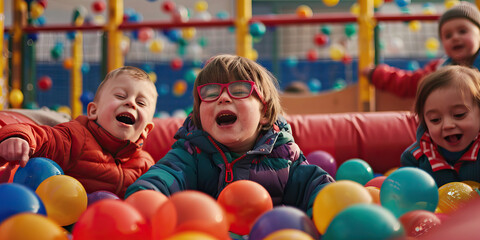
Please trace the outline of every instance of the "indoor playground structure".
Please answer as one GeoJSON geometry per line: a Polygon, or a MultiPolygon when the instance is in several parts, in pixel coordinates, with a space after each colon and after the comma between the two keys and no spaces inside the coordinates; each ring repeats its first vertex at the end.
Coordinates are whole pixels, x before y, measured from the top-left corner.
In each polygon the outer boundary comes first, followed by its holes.
{"type": "Polygon", "coordinates": [[[175,4],[175,1],[141,1],[157,9],[158,20],[144,20],[142,13],[120,1],[89,1],[90,5],[70,7],[71,17],[59,23],[49,24],[49,4],[45,1],[12,1],[11,9],[4,9],[6,17],[11,16],[11,24],[5,26],[4,47],[3,70],[2,107],[25,108],[47,107],[68,112],[75,117],[82,113],[83,106],[90,101],[97,85],[108,71],[124,64],[137,66],[147,71],[155,82],[160,94],[157,105],[157,115],[183,115],[191,109],[191,92],[194,79],[201,66],[210,56],[221,53],[232,53],[255,59],[270,70],[279,79],[281,88],[286,89],[293,82],[299,82],[306,87],[306,95],[284,93],[284,104],[288,113],[305,113],[398,110],[408,110],[413,99],[401,99],[382,92],[376,92],[358,72],[359,68],[383,61],[406,68],[416,69],[431,58],[442,55],[436,35],[437,8],[441,9],[455,3],[451,1],[441,4],[426,4],[410,8],[410,1],[404,0],[386,2],[382,0],[342,3],[337,0],[311,1],[315,8],[305,4],[284,4],[274,8],[261,1],[231,1],[215,13],[209,11],[209,1],[188,1],[188,5],[175,4]],[[315,102],[316,108],[303,108],[306,102],[315,102]],[[382,8],[390,9],[388,13],[381,13],[382,8]]]}
{"type": "Polygon", "coordinates": [[[413,99],[404,99],[376,90],[358,73],[361,68],[383,62],[406,69],[415,70],[433,58],[442,57],[436,21],[444,10],[456,4],[456,0],[432,3],[406,0],[360,0],[356,2],[333,0],[284,1],[258,0],[177,0],[75,0],[84,4],[75,7],[63,0],[0,0],[0,25],[3,54],[0,59],[0,127],[16,123],[54,125],[50,118],[58,120],[51,111],[41,122],[19,111],[46,107],[75,117],[83,113],[86,104],[93,99],[95,90],[107,72],[123,65],[137,66],[146,71],[155,83],[159,94],[154,127],[142,147],[157,161],[171,149],[176,133],[191,109],[193,83],[202,66],[213,55],[224,53],[236,54],[253,59],[271,71],[279,80],[282,102],[293,137],[310,164],[318,165],[337,180],[320,190],[313,202],[311,213],[289,206],[273,206],[269,193],[258,182],[239,180],[228,184],[216,199],[197,191],[180,191],[168,197],[157,191],[146,190],[137,192],[124,199],[108,191],[86,192],[79,180],[65,174],[58,164],[47,158],[31,158],[26,166],[0,165],[0,240],[94,240],[98,239],[179,240],[333,240],[373,239],[396,240],[418,239],[423,240],[478,239],[480,203],[479,193],[480,183],[469,181],[449,183],[438,187],[430,175],[416,168],[400,168],[400,154],[416,140],[418,118],[409,111],[413,99]],[[55,18],[54,12],[69,19],[55,18]]]}

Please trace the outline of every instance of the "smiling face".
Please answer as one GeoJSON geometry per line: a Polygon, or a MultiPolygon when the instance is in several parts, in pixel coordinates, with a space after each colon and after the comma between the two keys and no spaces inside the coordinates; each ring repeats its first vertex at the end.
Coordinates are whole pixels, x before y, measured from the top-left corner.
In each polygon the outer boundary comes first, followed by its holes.
{"type": "Polygon", "coordinates": [[[480,111],[478,105],[474,103],[472,94],[468,91],[462,91],[458,88],[450,87],[443,87],[432,91],[425,101],[423,116],[428,130],[433,141],[440,146],[451,152],[458,152],[467,148],[477,136],[480,130],[480,111]]]}
{"type": "Polygon", "coordinates": [[[448,56],[453,59],[456,63],[460,65],[464,65],[468,66],[472,64],[474,54],[477,52],[480,46],[480,29],[473,23],[469,20],[464,18],[455,18],[445,22],[442,26],[440,32],[441,41],[445,51],[448,56]]]}
{"type": "Polygon", "coordinates": [[[210,134],[216,140],[229,148],[230,151],[243,154],[252,148],[259,134],[262,125],[269,121],[262,112],[263,105],[259,99],[253,94],[247,98],[241,99],[232,99],[225,88],[220,96],[216,101],[208,102],[201,102],[199,108],[200,119],[203,130],[210,134]]]}
{"type": "Polygon", "coordinates": [[[115,79],[109,79],[103,86],[93,102],[89,103],[88,108],[88,118],[95,121],[107,131],[114,136],[120,139],[136,142],[143,133],[145,138],[154,126],[152,121],[155,110],[157,93],[153,84],[149,79],[138,79],[133,77],[127,73],[120,73],[113,78],[115,79]]]}

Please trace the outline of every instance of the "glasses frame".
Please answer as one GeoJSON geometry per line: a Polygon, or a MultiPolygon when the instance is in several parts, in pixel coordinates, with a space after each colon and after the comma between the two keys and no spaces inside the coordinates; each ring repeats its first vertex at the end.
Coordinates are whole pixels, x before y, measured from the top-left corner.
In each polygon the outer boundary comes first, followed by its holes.
{"type": "Polygon", "coordinates": [[[234,99],[244,99],[250,97],[253,92],[254,91],[255,91],[258,97],[263,104],[264,105],[266,105],[257,87],[256,86],[255,82],[246,80],[238,80],[233,82],[225,83],[209,83],[198,86],[197,87],[197,92],[201,101],[206,102],[213,102],[219,99],[219,98],[222,94],[224,89],[226,88],[229,96],[234,99]],[[228,87],[232,84],[239,82],[244,82],[248,83],[252,86],[248,95],[244,97],[236,97],[231,94],[228,87]],[[201,89],[208,85],[217,85],[221,86],[220,93],[218,96],[211,100],[204,100],[202,97],[201,93],[201,89]]]}

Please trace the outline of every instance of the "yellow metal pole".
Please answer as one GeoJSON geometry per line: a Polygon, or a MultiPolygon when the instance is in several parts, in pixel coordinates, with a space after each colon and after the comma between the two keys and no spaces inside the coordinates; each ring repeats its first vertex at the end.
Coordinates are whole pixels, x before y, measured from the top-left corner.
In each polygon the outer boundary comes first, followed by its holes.
{"type": "MultiPolygon", "coordinates": [[[[71,81],[71,88],[70,93],[71,112],[72,118],[75,118],[82,114],[82,104],[80,100],[81,95],[83,90],[81,66],[83,61],[83,34],[81,31],[77,31],[72,45],[72,58],[71,81]]],[[[83,24],[84,18],[80,16],[76,19],[74,23],[76,26],[80,26],[83,24]]]]}
{"type": "Polygon", "coordinates": [[[11,83],[12,85],[12,89],[21,89],[21,79],[22,75],[21,71],[22,67],[21,66],[21,59],[23,27],[26,26],[26,19],[27,5],[25,1],[13,1],[13,19],[11,39],[12,43],[12,54],[11,75],[12,79],[11,83]]]}
{"type": "Polygon", "coordinates": [[[0,82],[0,110],[3,110],[4,106],[4,104],[6,101],[6,96],[3,95],[3,89],[6,85],[7,87],[6,81],[4,75],[5,66],[4,49],[4,22],[5,18],[4,9],[4,1],[0,0],[0,82]]]}
{"type": "Polygon", "coordinates": [[[121,51],[121,45],[122,33],[119,29],[119,25],[123,22],[123,0],[109,0],[109,20],[107,24],[107,36],[108,40],[107,53],[107,72],[108,72],[124,65],[124,60],[121,51]]]}
{"type": "MultiPolygon", "coordinates": [[[[374,11],[374,4],[373,0],[359,0],[360,12],[359,16],[357,20],[359,27],[359,35],[358,39],[359,53],[358,51],[359,59],[359,73],[364,68],[373,65],[374,53],[373,37],[374,31],[375,22],[373,17],[374,11]]],[[[366,77],[359,74],[358,85],[358,98],[359,96],[358,107],[359,111],[363,112],[368,111],[375,111],[375,90],[366,77]]]]}
{"type": "Polygon", "coordinates": [[[252,37],[249,33],[249,22],[252,16],[252,0],[237,0],[237,7],[235,23],[236,29],[236,35],[237,43],[236,41],[237,51],[237,55],[245,57],[254,60],[253,52],[252,47],[252,37]]]}

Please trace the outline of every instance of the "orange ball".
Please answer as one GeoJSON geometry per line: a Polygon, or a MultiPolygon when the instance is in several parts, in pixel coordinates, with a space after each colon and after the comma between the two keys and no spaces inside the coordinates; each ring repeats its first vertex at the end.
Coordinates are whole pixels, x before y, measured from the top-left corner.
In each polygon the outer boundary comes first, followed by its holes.
{"type": "Polygon", "coordinates": [[[305,5],[299,5],[301,6],[297,7],[296,12],[297,16],[303,18],[308,18],[313,16],[313,12],[311,8],[309,6],[305,5]]]}
{"type": "Polygon", "coordinates": [[[129,204],[139,211],[145,218],[149,222],[150,222],[154,214],[159,207],[168,200],[167,196],[160,192],[152,190],[143,190],[136,192],[129,196],[125,201],[125,202],[129,204]]]}
{"type": "Polygon", "coordinates": [[[158,208],[151,219],[153,228],[152,233],[153,239],[163,239],[178,233],[188,231],[198,231],[215,237],[218,239],[230,239],[228,232],[229,226],[225,213],[222,207],[218,204],[214,198],[202,192],[191,190],[187,190],[172,194],[169,199],[158,208]]]}
{"type": "Polygon", "coordinates": [[[273,208],[273,205],[271,197],[266,189],[261,185],[255,182],[248,180],[241,180],[228,184],[222,191],[218,197],[217,201],[225,210],[231,224],[230,227],[230,231],[236,234],[245,235],[249,233],[255,221],[259,216],[273,208]]]}
{"type": "Polygon", "coordinates": [[[455,211],[464,206],[467,202],[479,197],[476,191],[471,188],[468,184],[460,182],[451,182],[441,186],[438,190],[439,192],[439,200],[437,208],[438,208],[440,212],[444,213],[449,214],[455,211]]]}

